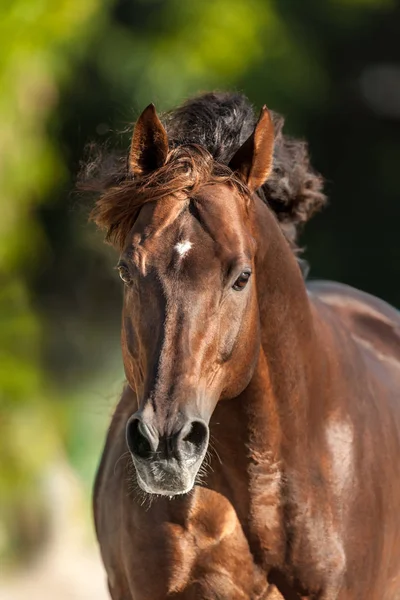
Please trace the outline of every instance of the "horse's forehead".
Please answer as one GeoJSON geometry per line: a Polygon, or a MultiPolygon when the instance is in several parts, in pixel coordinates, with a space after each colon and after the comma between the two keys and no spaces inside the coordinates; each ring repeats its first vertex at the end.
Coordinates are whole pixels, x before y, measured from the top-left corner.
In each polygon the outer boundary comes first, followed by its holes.
{"type": "Polygon", "coordinates": [[[195,198],[178,199],[173,197],[160,200],[151,207],[147,206],[139,217],[139,222],[132,239],[132,257],[143,272],[150,263],[157,263],[162,269],[162,263],[173,264],[181,271],[190,264],[194,272],[200,272],[199,262],[210,267],[212,262],[228,261],[239,255],[247,256],[250,254],[248,233],[246,229],[244,201],[232,187],[225,184],[204,185],[195,198]],[[190,210],[191,205],[196,210],[190,210]]]}
{"type": "Polygon", "coordinates": [[[183,239],[178,239],[174,245],[175,249],[183,255],[189,250],[189,241],[192,248],[196,237],[203,241],[205,233],[216,242],[227,243],[230,239],[231,245],[237,244],[238,238],[246,236],[244,200],[233,187],[225,184],[208,184],[203,186],[193,199],[177,199],[173,197],[165,198],[150,206],[145,206],[139,218],[139,226],[133,236],[132,243],[133,248],[154,249],[155,243],[163,249],[167,249],[164,243],[169,237],[172,241],[177,237],[183,239]],[[196,207],[195,211],[188,210],[190,203],[196,207]],[[199,221],[203,227],[197,227],[199,221]],[[195,218],[196,212],[199,218],[195,218]],[[182,245],[185,241],[187,245],[182,245]]]}

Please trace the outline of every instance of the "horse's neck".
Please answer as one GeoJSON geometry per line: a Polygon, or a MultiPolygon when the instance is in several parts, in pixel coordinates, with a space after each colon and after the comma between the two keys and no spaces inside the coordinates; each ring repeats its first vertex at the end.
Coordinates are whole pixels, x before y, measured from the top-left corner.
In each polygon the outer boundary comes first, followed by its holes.
{"type": "Polygon", "coordinates": [[[285,437],[289,437],[293,445],[300,432],[304,432],[304,421],[307,417],[312,399],[317,392],[316,384],[320,385],[324,361],[324,350],[319,341],[320,322],[317,314],[309,299],[302,274],[292,250],[284,238],[277,224],[271,222],[272,217],[264,205],[258,206],[260,228],[258,244],[260,249],[257,270],[258,298],[261,328],[261,355],[251,384],[245,392],[246,400],[252,404],[251,396],[259,389],[259,411],[266,410],[269,416],[275,412],[279,415],[279,422],[271,423],[271,416],[267,418],[269,434],[272,434],[271,428],[285,428],[285,437]]]}

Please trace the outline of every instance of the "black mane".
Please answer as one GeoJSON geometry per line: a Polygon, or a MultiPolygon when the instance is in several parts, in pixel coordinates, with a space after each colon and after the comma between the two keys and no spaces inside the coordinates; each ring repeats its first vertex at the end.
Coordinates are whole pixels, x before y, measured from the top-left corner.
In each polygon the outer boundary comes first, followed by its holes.
{"type": "Polygon", "coordinates": [[[208,150],[215,160],[224,164],[228,164],[234,153],[252,132],[256,121],[253,109],[244,95],[231,93],[207,93],[191,99],[179,107],[166,114],[162,120],[168,134],[169,142],[172,147],[193,143],[203,146],[208,150]]]}
{"type": "MultiPolygon", "coordinates": [[[[164,115],[163,123],[167,130],[171,147],[193,143],[198,144],[206,148],[217,162],[227,165],[236,151],[251,134],[256,123],[257,117],[251,104],[243,94],[235,93],[214,92],[200,95],[189,100],[179,107],[164,115]]],[[[322,179],[310,166],[307,144],[303,141],[294,139],[282,134],[284,117],[272,111],[275,133],[274,165],[273,172],[268,180],[258,192],[276,215],[288,240],[295,250],[299,227],[327,202],[322,190],[322,179]]]]}
{"type": "MultiPolygon", "coordinates": [[[[243,94],[215,92],[200,95],[189,100],[179,107],[165,114],[161,119],[167,131],[171,150],[195,144],[207,150],[218,164],[226,166],[236,151],[251,134],[255,125],[257,116],[247,98],[243,94]]],[[[322,178],[311,169],[306,143],[282,134],[284,119],[279,114],[272,112],[275,131],[274,164],[272,173],[267,181],[258,191],[259,196],[265,201],[276,216],[287,239],[296,253],[299,229],[311,216],[325,204],[326,200],[322,190],[322,178]]],[[[79,186],[84,190],[91,191],[104,196],[111,191],[133,180],[128,168],[127,156],[105,155],[100,152],[86,166],[81,177],[79,186]]],[[[118,227],[118,223],[114,223],[114,227],[118,227]]]]}

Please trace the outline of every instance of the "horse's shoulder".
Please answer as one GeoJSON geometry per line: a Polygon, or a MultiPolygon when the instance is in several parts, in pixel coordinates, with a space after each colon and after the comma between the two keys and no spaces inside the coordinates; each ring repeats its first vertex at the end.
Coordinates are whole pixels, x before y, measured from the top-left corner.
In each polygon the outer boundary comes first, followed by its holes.
{"type": "Polygon", "coordinates": [[[307,289],[311,298],[317,298],[325,305],[329,306],[336,314],[347,328],[350,334],[360,347],[374,354],[379,358],[391,360],[400,370],[400,312],[383,300],[347,285],[328,281],[315,281],[307,283],[307,289]]]}

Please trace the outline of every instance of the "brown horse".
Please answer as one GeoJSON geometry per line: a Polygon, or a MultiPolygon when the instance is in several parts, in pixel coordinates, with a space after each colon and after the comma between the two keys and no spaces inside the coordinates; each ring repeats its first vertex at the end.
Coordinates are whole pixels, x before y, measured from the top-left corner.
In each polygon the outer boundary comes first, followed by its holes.
{"type": "Polygon", "coordinates": [[[205,94],[160,119],[151,104],[136,122],[129,158],[115,172],[94,184],[101,192],[93,217],[120,251],[119,271],[124,284],[122,347],[127,384],[111,423],[95,487],[94,506],[96,528],[113,600],[231,600],[282,597],[289,599],[394,600],[400,598],[400,315],[384,302],[336,282],[306,284],[296,256],[296,231],[324,201],[320,178],[311,170],[305,145],[282,135],[282,119],[264,108],[257,123],[246,99],[236,94],[205,94]]]}

